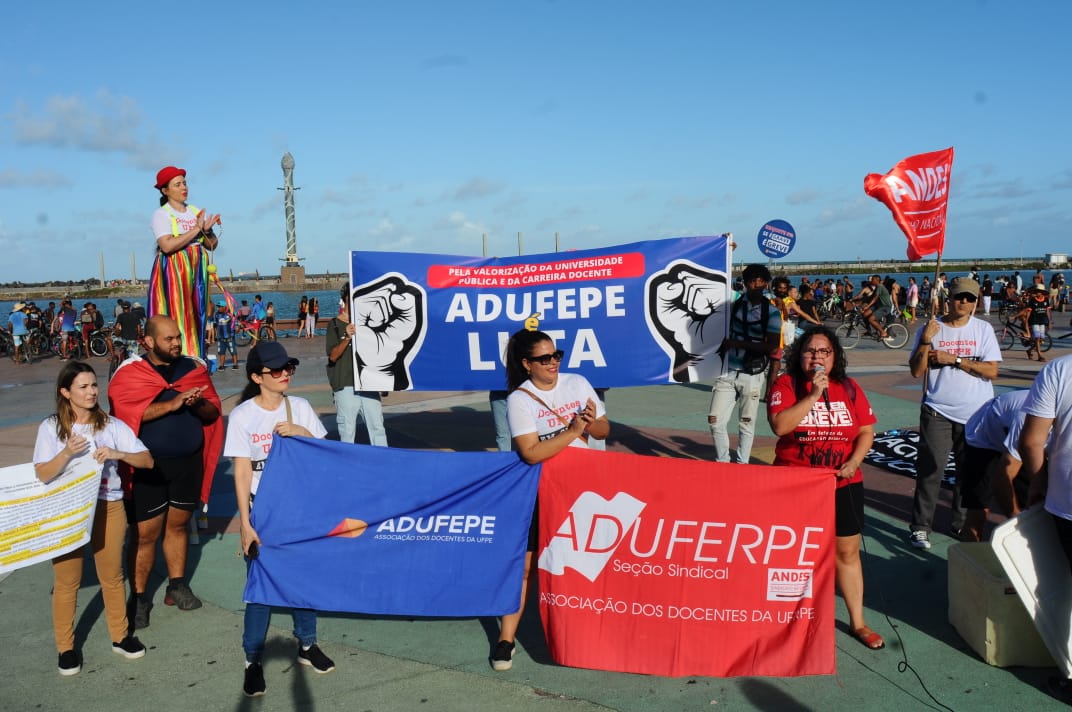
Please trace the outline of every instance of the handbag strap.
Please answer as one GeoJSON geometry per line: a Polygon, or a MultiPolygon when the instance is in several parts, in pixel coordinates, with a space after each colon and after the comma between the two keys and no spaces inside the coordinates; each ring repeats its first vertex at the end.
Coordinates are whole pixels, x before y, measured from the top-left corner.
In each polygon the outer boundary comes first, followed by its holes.
{"type": "Polygon", "coordinates": [[[287,419],[287,424],[293,424],[292,411],[291,405],[289,401],[289,397],[284,393],[284,401],[287,419]]]}
{"type": "MultiPolygon", "coordinates": [[[[518,387],[517,390],[524,392],[539,404],[545,408],[548,412],[553,414],[562,424],[568,428],[570,426],[571,422],[558,413],[534,393],[527,389],[522,387],[518,387]]],[[[579,437],[587,444],[589,440],[589,436],[585,431],[579,437]]]]}

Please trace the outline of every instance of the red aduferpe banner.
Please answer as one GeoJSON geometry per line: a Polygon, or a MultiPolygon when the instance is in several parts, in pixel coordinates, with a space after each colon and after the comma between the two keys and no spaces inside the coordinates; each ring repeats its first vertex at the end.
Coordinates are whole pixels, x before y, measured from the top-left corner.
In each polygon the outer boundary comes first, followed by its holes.
{"type": "Polygon", "coordinates": [[[746,466],[602,452],[571,447],[543,464],[539,492],[539,606],[552,659],[565,666],[667,676],[793,676],[835,673],[834,608],[834,473],[830,470],[765,466],[746,466]]]}
{"type": "Polygon", "coordinates": [[[864,179],[865,193],[885,204],[891,212],[896,223],[908,239],[907,258],[916,261],[929,254],[942,252],[944,248],[951,168],[955,150],[951,147],[943,150],[911,156],[900,161],[886,175],[868,174],[864,179]]]}

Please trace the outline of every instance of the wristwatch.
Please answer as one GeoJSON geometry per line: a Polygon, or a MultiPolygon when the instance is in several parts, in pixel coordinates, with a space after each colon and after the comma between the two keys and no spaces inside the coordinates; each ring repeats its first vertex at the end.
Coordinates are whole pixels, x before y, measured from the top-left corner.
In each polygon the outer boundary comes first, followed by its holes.
{"type": "Polygon", "coordinates": [[[957,356],[955,360],[954,365],[959,368],[962,364],[963,360],[961,357],[957,356]]]}

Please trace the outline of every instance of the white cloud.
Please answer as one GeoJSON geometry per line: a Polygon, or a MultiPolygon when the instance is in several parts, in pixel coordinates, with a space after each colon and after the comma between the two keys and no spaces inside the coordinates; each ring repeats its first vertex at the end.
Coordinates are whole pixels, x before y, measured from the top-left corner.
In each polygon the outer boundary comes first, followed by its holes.
{"type": "Polygon", "coordinates": [[[114,95],[103,88],[90,100],[77,96],[54,96],[48,99],[42,111],[36,114],[22,101],[17,102],[11,116],[16,144],[30,146],[44,146],[100,153],[113,153],[123,155],[135,166],[142,169],[152,169],[165,162],[176,163],[181,156],[158,140],[154,127],[145,122],[140,108],[135,100],[129,97],[114,95]]]}
{"type": "Polygon", "coordinates": [[[0,170],[0,188],[37,188],[52,189],[69,187],[74,183],[66,176],[57,172],[45,170],[37,170],[30,172],[24,172],[17,169],[0,170]]]}
{"type": "Polygon", "coordinates": [[[459,201],[466,201],[486,197],[501,192],[504,188],[504,184],[477,177],[470,180],[449,193],[449,197],[459,201]]]}
{"type": "Polygon", "coordinates": [[[821,196],[817,190],[810,188],[804,188],[789,194],[786,198],[786,203],[790,205],[800,205],[813,203],[821,196]]]}
{"type": "Polygon", "coordinates": [[[826,227],[840,223],[848,222],[874,216],[876,209],[882,207],[878,202],[866,195],[862,195],[847,200],[841,204],[833,207],[824,208],[815,219],[814,224],[818,227],[826,227]]]}

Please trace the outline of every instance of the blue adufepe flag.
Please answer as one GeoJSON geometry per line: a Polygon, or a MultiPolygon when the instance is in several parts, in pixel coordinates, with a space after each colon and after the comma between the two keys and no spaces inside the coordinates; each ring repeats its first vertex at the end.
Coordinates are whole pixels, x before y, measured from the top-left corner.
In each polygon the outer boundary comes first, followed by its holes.
{"type": "Polygon", "coordinates": [[[524,464],[515,453],[485,453],[420,452],[294,437],[274,439],[252,510],[252,523],[262,541],[259,557],[251,563],[243,600],[268,605],[371,614],[463,617],[501,615],[517,611],[528,535],[541,467],[524,464]]]}

